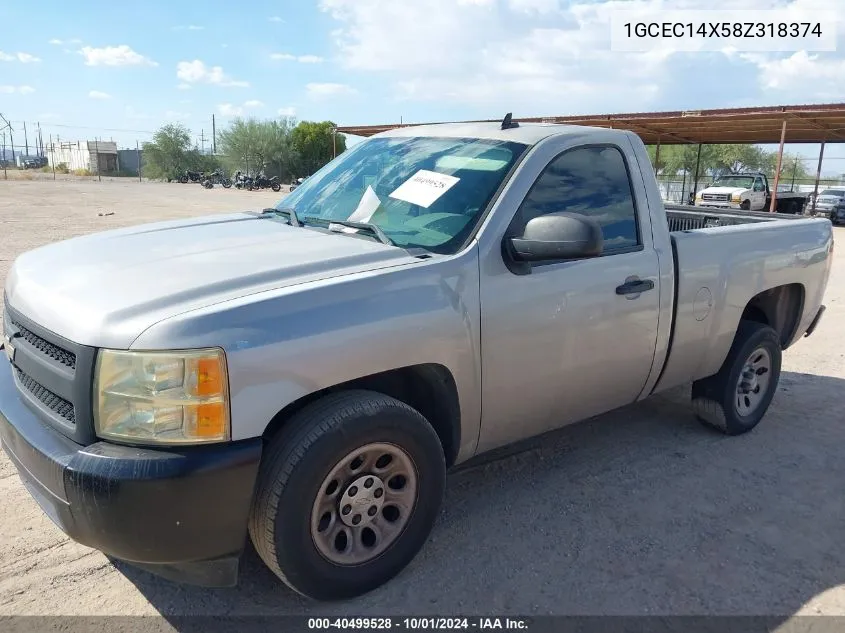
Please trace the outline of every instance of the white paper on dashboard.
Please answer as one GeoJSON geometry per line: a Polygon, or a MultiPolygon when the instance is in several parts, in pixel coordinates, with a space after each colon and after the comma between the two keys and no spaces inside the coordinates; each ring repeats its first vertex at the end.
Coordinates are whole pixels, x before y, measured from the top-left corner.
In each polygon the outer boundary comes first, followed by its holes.
{"type": "Polygon", "coordinates": [[[389,197],[405,201],[422,207],[427,208],[444,194],[460,180],[459,178],[427,170],[419,170],[389,195],[389,197]]]}
{"type": "Polygon", "coordinates": [[[361,222],[369,222],[372,216],[381,204],[380,200],[371,186],[368,186],[359,202],[355,211],[349,216],[348,221],[361,222]]]}

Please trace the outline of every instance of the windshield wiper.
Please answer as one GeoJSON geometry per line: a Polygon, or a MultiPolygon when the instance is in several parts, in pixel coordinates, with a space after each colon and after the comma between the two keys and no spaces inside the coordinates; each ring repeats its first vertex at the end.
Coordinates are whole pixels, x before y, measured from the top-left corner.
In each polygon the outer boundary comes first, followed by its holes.
{"type": "Polygon", "coordinates": [[[351,228],[368,231],[381,242],[388,245],[395,246],[395,242],[387,236],[380,227],[374,224],[365,222],[358,222],[346,220],[333,220],[323,220],[329,223],[328,225],[329,230],[333,230],[331,225],[338,225],[351,228]]]}
{"type": "Polygon", "coordinates": [[[262,214],[280,214],[288,216],[289,224],[292,226],[299,227],[304,226],[293,208],[272,208],[266,208],[262,210],[262,214]]]}

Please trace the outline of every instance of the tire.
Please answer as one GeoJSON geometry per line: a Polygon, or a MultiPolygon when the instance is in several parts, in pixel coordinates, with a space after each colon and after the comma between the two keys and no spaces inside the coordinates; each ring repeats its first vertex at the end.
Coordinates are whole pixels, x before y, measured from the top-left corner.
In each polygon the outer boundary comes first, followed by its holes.
{"type": "Polygon", "coordinates": [[[375,392],[359,390],[330,394],[297,412],[267,446],[261,465],[249,523],[249,533],[260,558],[282,580],[299,594],[318,600],[348,599],[367,593],[390,580],[410,563],[428,539],[443,500],[446,468],[442,446],[434,429],[418,411],[395,399],[375,392]],[[339,538],[320,537],[318,525],[327,533],[365,534],[370,524],[380,531],[390,528],[395,536],[374,545],[363,545],[363,535],[347,554],[319,549],[328,540],[334,548],[339,538]],[[386,470],[407,464],[409,473],[400,492],[393,491],[398,474],[386,475],[385,481],[371,485],[371,500],[364,500],[366,481],[373,478],[384,456],[374,458],[386,448],[406,456],[384,466],[386,470]],[[386,514],[395,495],[408,495],[409,512],[399,512],[392,521],[386,514]],[[379,485],[383,485],[381,508],[368,520],[364,509],[379,492],[379,485]],[[369,555],[365,548],[375,547],[371,560],[332,561],[329,556],[369,555]],[[352,506],[340,505],[358,492],[361,503],[344,520],[340,515],[352,506]],[[352,470],[359,450],[370,456],[355,474],[352,470]],[[348,524],[358,516],[361,521],[357,532],[348,524]],[[332,506],[325,514],[319,504],[332,506]],[[324,526],[323,518],[329,514],[333,515],[324,526]],[[327,490],[332,495],[320,499],[327,490]]]}
{"type": "Polygon", "coordinates": [[[750,200],[743,200],[740,205],[740,209],[746,211],[750,210],[750,200]]]}
{"type": "Polygon", "coordinates": [[[751,321],[741,321],[731,348],[718,374],[693,382],[692,395],[693,408],[700,421],[731,436],[744,434],[756,427],[767,411],[776,392],[780,376],[782,353],[779,338],[775,330],[767,325],[751,321]],[[750,384],[741,385],[741,379],[747,363],[759,355],[768,355],[768,369],[761,371],[766,362],[762,361],[750,382],[759,387],[759,391],[741,395],[740,387],[748,388],[750,384]],[[749,408],[748,402],[755,406],[749,408]]]}
{"type": "Polygon", "coordinates": [[[188,182],[188,178],[185,176],[183,176],[179,178],[179,182],[182,184],[187,184],[188,182]]]}
{"type": "Polygon", "coordinates": [[[221,183],[223,187],[227,189],[231,187],[232,186],[232,182],[229,180],[225,180],[221,183]]]}
{"type": "Polygon", "coordinates": [[[281,190],[281,186],[279,184],[275,183],[272,186],[272,191],[274,192],[278,192],[281,190]]]}

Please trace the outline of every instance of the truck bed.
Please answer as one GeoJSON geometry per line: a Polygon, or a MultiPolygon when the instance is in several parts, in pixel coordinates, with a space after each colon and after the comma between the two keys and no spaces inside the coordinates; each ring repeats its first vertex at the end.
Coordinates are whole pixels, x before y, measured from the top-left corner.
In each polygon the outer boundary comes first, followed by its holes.
{"type": "MultiPolygon", "coordinates": [[[[705,209],[682,205],[665,205],[675,270],[674,319],[667,361],[655,392],[717,373],[731,345],[748,299],[778,288],[788,287],[787,297],[797,294],[799,302],[784,305],[820,305],[830,268],[831,231],[829,220],[798,215],[730,210],[705,209]]],[[[785,349],[804,332],[813,314],[784,314],[777,317],[790,324],[782,330],[782,344],[785,349]],[[791,319],[799,317],[805,320],[793,324],[791,319]]]]}
{"type": "Polygon", "coordinates": [[[669,226],[669,230],[673,233],[722,226],[769,222],[777,220],[793,220],[806,219],[803,215],[786,214],[757,211],[724,210],[715,208],[703,209],[695,206],[666,204],[665,208],[669,226]]]}

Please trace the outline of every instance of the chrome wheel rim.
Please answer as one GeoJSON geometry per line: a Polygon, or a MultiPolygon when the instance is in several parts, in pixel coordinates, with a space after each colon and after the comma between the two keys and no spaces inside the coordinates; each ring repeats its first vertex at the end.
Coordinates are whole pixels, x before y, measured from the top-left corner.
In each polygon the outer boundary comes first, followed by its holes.
{"type": "Polygon", "coordinates": [[[371,443],[352,451],[338,462],[323,481],[312,506],[310,528],[312,539],[319,552],[331,562],[340,565],[360,565],[376,558],[395,542],[407,525],[417,499],[418,479],[413,460],[405,451],[396,445],[385,443],[371,443]]]}
{"type": "Polygon", "coordinates": [[[768,390],[771,376],[772,363],[771,356],[767,350],[761,347],[754,350],[745,362],[738,381],[736,393],[736,408],[739,415],[744,417],[752,414],[758,409],[768,390]]]}

